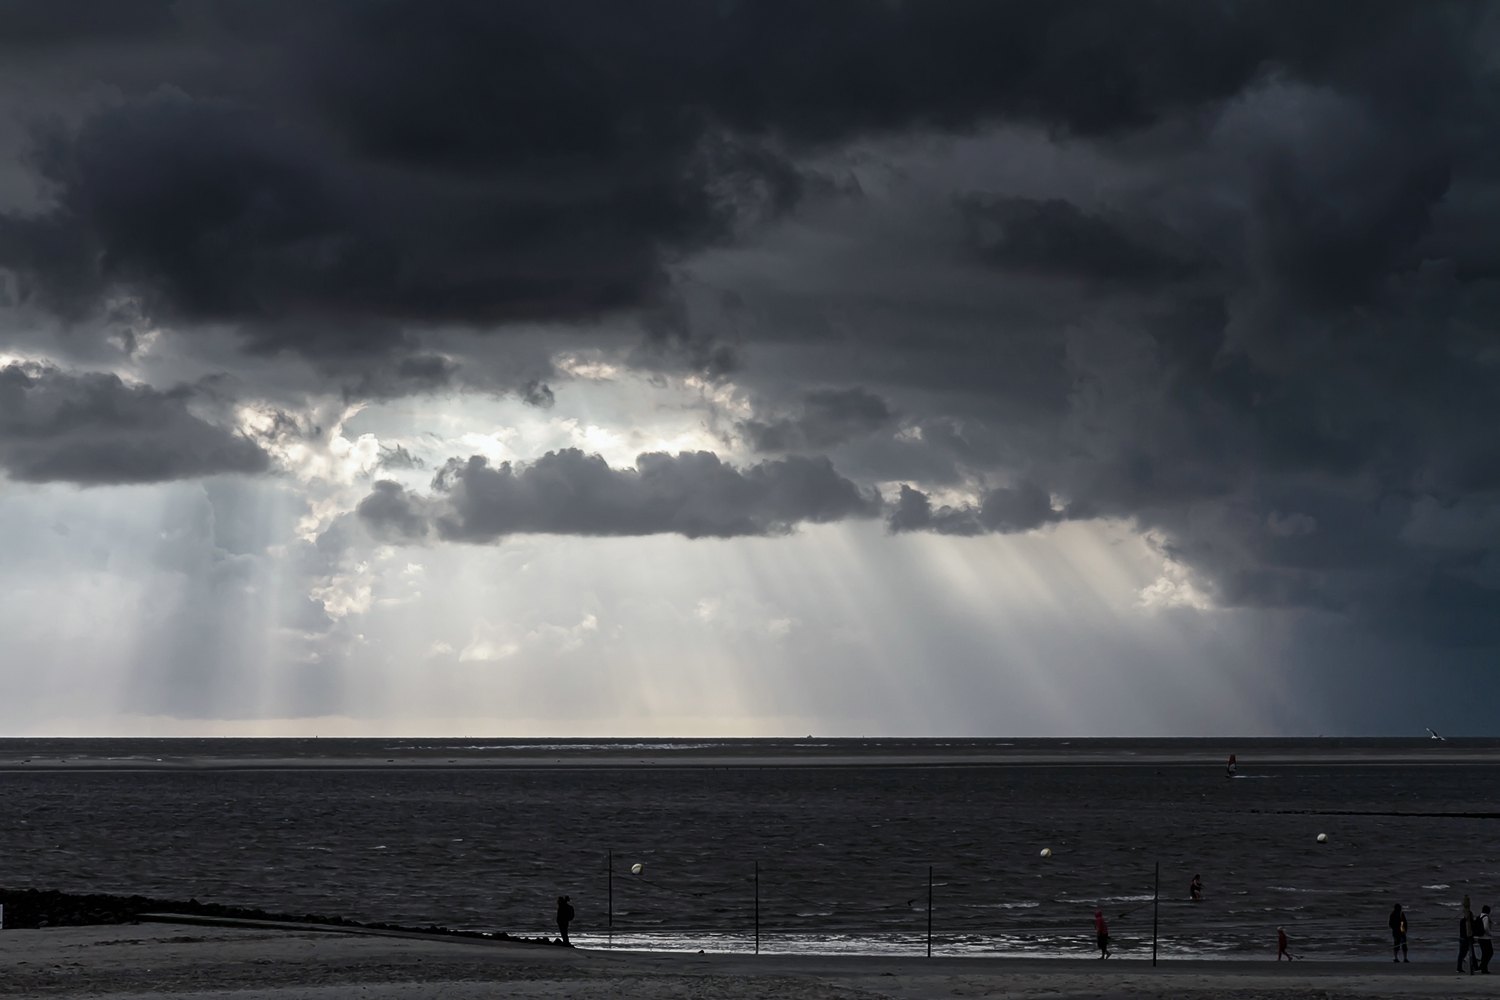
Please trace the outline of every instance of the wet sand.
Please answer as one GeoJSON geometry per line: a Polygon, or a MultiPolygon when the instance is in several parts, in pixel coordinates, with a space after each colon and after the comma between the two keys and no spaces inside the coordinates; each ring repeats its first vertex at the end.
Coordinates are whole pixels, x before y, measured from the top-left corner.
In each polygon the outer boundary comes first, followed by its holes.
{"type": "Polygon", "coordinates": [[[1489,996],[1498,992],[1494,978],[1456,974],[1446,963],[1395,966],[1378,963],[1172,962],[1153,970],[1147,962],[1133,961],[694,955],[583,951],[532,945],[436,940],[415,936],[149,923],[135,925],[0,931],[0,995],[7,997],[213,997],[217,1000],[479,1000],[483,998],[558,1000],[750,1000],[757,997],[778,1000],[950,1000],[954,997],[1029,998],[1113,997],[1208,998],[1407,998],[1489,996]]]}

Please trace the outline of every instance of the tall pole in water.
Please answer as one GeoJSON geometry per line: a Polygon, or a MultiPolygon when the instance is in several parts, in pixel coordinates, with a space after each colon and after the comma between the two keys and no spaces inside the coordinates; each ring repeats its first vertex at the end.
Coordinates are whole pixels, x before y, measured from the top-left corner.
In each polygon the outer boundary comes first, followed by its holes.
{"type": "Polygon", "coordinates": [[[755,946],[755,954],[759,955],[760,933],[759,902],[759,883],[758,860],[755,863],[754,888],[754,924],[755,946]]]}
{"type": "Polygon", "coordinates": [[[612,848],[608,850],[607,870],[608,920],[608,947],[612,950],[612,874],[613,870],[612,861],[612,848]]]}
{"type": "Polygon", "coordinates": [[[1155,880],[1153,896],[1153,941],[1152,958],[1153,968],[1157,963],[1157,951],[1159,904],[1159,876],[1160,866],[1158,861],[1155,866],[1155,880]]]}
{"type": "Polygon", "coordinates": [[[929,865],[929,876],[927,918],[927,957],[930,958],[932,954],[932,924],[933,902],[933,868],[929,865]]]}

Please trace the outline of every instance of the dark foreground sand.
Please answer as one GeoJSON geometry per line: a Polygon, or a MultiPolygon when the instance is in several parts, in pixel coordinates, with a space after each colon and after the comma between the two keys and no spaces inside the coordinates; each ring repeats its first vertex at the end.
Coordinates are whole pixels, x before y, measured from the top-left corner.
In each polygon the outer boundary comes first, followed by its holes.
{"type": "Polygon", "coordinates": [[[1447,998],[1500,995],[1500,976],[1458,976],[1449,965],[1385,965],[1370,963],[1178,962],[1153,970],[1148,963],[1030,960],[698,956],[574,951],[548,947],[316,931],[143,923],[136,925],[0,931],[0,997],[213,997],[219,1000],[477,1000],[484,998],[556,1000],[822,1000],[951,1000],[955,997],[1029,998],[1110,997],[1231,998],[1447,998]]]}

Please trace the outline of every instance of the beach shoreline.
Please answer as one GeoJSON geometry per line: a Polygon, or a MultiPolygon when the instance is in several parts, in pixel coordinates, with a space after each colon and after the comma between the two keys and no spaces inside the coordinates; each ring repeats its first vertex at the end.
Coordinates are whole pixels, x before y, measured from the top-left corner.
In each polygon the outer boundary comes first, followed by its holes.
{"type": "Polygon", "coordinates": [[[1442,962],[1392,966],[1370,961],[1165,961],[1153,969],[1148,959],[1124,960],[781,955],[761,956],[584,950],[502,942],[349,934],[333,930],[142,923],[136,925],[0,931],[0,990],[8,997],[191,998],[210,995],[225,1000],[380,1000],[386,997],[520,998],[588,1000],[699,997],[715,1000],[846,998],[850,1000],[948,1000],[954,996],[1004,998],[1078,997],[1265,998],[1323,997],[1400,998],[1492,995],[1494,987],[1484,976],[1460,976],[1442,962]]]}
{"type": "Polygon", "coordinates": [[[0,772],[114,772],[510,770],[802,769],[1067,767],[1072,768],[1223,768],[1227,753],[1237,753],[1241,776],[1269,767],[1354,767],[1500,765],[1500,741],[1231,739],[1214,740],[1032,740],[1009,744],[999,741],[893,741],[875,750],[874,741],[837,739],[806,743],[778,740],[726,741],[718,747],[694,742],[660,741],[647,744],[603,740],[588,744],[447,744],[443,740],[384,747],[344,740],[175,740],[143,741],[67,740],[0,740],[0,772]]]}

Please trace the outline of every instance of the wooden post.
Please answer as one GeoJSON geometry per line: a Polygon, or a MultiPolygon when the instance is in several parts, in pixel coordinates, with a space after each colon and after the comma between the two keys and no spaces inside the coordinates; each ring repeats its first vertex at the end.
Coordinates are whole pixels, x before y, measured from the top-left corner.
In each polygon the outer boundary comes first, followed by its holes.
{"type": "Polygon", "coordinates": [[[754,888],[754,924],[755,946],[755,954],[759,955],[760,935],[759,892],[759,883],[758,860],[755,863],[754,888]]]}
{"type": "Polygon", "coordinates": [[[929,876],[927,918],[927,956],[929,959],[932,955],[932,925],[933,903],[933,868],[929,865],[929,876]]]}
{"type": "Polygon", "coordinates": [[[612,903],[613,899],[612,882],[613,865],[612,864],[612,848],[608,850],[607,870],[608,926],[608,947],[612,950],[612,940],[613,936],[612,925],[612,903]]]}
{"type": "Polygon", "coordinates": [[[1158,861],[1155,866],[1155,881],[1153,897],[1153,940],[1152,959],[1153,967],[1157,966],[1157,950],[1159,918],[1159,878],[1160,866],[1158,861]]]}

